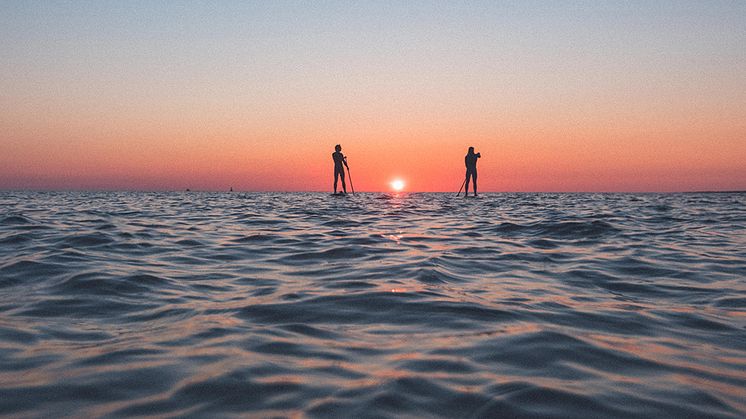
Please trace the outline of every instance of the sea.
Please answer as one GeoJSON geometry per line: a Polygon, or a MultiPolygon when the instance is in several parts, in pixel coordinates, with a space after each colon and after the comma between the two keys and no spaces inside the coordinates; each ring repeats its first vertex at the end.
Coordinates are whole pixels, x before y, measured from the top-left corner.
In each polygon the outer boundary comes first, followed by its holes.
{"type": "Polygon", "coordinates": [[[50,192],[0,191],[0,416],[29,418],[100,417],[525,418],[602,418],[651,417],[674,418],[746,418],[746,193],[617,194],[613,193],[486,193],[468,200],[451,193],[361,193],[343,198],[322,193],[105,192],[50,192]]]}

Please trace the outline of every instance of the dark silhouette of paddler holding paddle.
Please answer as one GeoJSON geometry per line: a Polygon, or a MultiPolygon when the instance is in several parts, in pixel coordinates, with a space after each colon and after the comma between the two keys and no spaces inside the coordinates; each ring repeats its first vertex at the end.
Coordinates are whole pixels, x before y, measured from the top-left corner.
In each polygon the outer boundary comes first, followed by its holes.
{"type": "Polygon", "coordinates": [[[458,192],[457,197],[460,193],[461,189],[465,187],[465,193],[464,197],[468,197],[469,181],[471,179],[473,184],[474,196],[477,197],[477,160],[481,157],[481,153],[474,153],[474,147],[469,147],[465,159],[466,173],[464,182],[458,192]]]}
{"type": "Polygon", "coordinates": [[[332,156],[334,163],[334,194],[337,194],[337,189],[338,181],[341,177],[341,179],[343,194],[347,194],[345,179],[345,166],[349,170],[346,157],[341,153],[341,145],[337,144],[335,147],[335,151],[332,156]]]}

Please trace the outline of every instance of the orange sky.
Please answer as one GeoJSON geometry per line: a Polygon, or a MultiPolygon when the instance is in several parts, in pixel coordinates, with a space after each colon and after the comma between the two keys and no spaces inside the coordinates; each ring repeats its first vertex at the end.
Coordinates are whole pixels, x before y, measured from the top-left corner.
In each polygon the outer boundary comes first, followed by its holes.
{"type": "Polygon", "coordinates": [[[332,147],[340,142],[349,159],[356,191],[386,191],[394,178],[405,179],[408,191],[454,191],[463,182],[463,157],[469,145],[480,151],[479,182],[481,191],[670,191],[746,189],[746,37],[740,17],[746,17],[746,7],[735,5],[698,10],[696,1],[682,14],[677,7],[614,6],[625,10],[575,8],[498,10],[488,2],[473,9],[444,3],[453,10],[438,12],[398,3],[390,9],[367,5],[368,13],[338,5],[332,10],[291,10],[263,5],[241,6],[252,10],[217,10],[209,19],[189,10],[175,17],[169,7],[141,5],[133,11],[89,10],[83,5],[69,6],[67,21],[58,17],[61,10],[6,9],[0,72],[0,189],[126,189],[149,190],[332,190],[332,147]],[[149,26],[141,18],[161,15],[165,19],[149,26]],[[413,20],[396,20],[405,10],[413,20]]]}

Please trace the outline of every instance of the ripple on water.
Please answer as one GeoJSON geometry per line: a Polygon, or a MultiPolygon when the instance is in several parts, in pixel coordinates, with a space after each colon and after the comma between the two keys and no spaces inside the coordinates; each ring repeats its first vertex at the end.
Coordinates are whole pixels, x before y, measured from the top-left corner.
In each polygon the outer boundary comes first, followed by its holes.
{"type": "Polygon", "coordinates": [[[359,194],[341,200],[322,193],[45,193],[0,191],[0,378],[0,414],[21,417],[73,416],[316,417],[740,417],[746,416],[746,331],[745,194],[485,194],[477,200],[454,200],[452,194],[359,194]]]}

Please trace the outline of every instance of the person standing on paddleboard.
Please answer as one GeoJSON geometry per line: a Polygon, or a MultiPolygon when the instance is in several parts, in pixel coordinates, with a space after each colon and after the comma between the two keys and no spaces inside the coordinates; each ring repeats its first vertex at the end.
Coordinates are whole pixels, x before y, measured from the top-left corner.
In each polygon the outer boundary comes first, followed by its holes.
{"type": "Polygon", "coordinates": [[[477,159],[481,158],[481,153],[474,153],[474,147],[469,147],[467,155],[465,157],[466,174],[465,185],[465,193],[464,197],[468,196],[469,182],[471,176],[473,183],[474,196],[477,196],[477,159]]]}
{"type": "Polygon", "coordinates": [[[341,145],[337,144],[335,147],[335,151],[332,155],[334,163],[334,194],[337,194],[338,179],[341,178],[342,188],[345,195],[347,193],[346,188],[344,167],[348,167],[346,158],[341,152],[341,145]]]}

